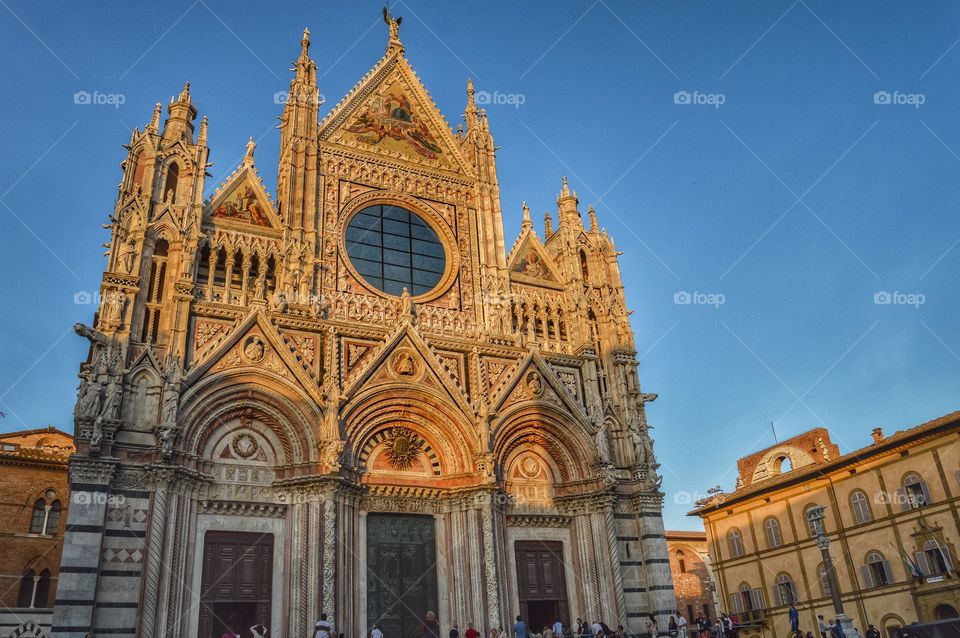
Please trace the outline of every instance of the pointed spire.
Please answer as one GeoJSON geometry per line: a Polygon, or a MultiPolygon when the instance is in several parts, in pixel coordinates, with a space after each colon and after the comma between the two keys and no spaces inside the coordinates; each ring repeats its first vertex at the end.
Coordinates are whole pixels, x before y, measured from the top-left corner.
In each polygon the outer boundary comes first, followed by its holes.
{"type": "Polygon", "coordinates": [[[246,150],[245,155],[242,162],[243,166],[252,166],[254,163],[254,154],[256,147],[256,143],[251,135],[246,145],[246,150]]]}
{"type": "Polygon", "coordinates": [[[588,212],[590,223],[590,232],[595,233],[599,231],[598,218],[597,220],[596,212],[591,204],[588,208],[588,212]]]}
{"type": "Polygon", "coordinates": [[[162,106],[161,102],[157,102],[154,109],[153,113],[152,118],[146,129],[148,132],[156,134],[159,130],[159,126],[160,118],[162,110],[162,106]]]}
{"type": "Polygon", "coordinates": [[[522,204],[523,215],[521,228],[525,231],[533,227],[530,211],[525,201],[522,204]]]}
{"type": "Polygon", "coordinates": [[[198,144],[206,146],[207,141],[207,134],[208,124],[207,117],[208,116],[204,115],[201,122],[199,131],[198,136],[198,144]]]}
{"type": "Polygon", "coordinates": [[[464,114],[468,131],[476,128],[478,121],[478,112],[475,100],[475,93],[472,79],[468,79],[467,84],[467,103],[464,114]]]}
{"type": "Polygon", "coordinates": [[[559,224],[561,228],[569,224],[582,227],[582,222],[579,212],[577,208],[578,200],[575,192],[571,193],[566,177],[562,177],[562,188],[557,200],[559,224]]]}
{"type": "Polygon", "coordinates": [[[193,144],[193,121],[197,115],[197,109],[190,97],[190,82],[185,82],[183,89],[177,98],[172,98],[167,108],[168,118],[164,125],[163,136],[165,140],[170,140],[180,138],[188,139],[193,144]]]}
{"type": "Polygon", "coordinates": [[[570,197],[571,195],[566,176],[562,176],[562,189],[559,197],[562,198],[570,197]]]}
{"type": "Polygon", "coordinates": [[[389,38],[387,50],[387,54],[403,53],[404,47],[399,38],[399,27],[402,22],[402,17],[394,18],[387,6],[383,7],[383,16],[384,22],[389,26],[389,38]]]}
{"type": "Polygon", "coordinates": [[[189,81],[186,81],[183,89],[179,95],[177,101],[181,103],[187,104],[191,104],[190,93],[190,85],[189,81]]]}
{"type": "Polygon", "coordinates": [[[310,32],[309,28],[304,28],[304,29],[301,41],[301,51],[300,60],[309,60],[310,32]]]}
{"type": "Polygon", "coordinates": [[[545,239],[548,240],[553,236],[554,232],[552,219],[550,214],[548,210],[545,214],[545,239]]]}

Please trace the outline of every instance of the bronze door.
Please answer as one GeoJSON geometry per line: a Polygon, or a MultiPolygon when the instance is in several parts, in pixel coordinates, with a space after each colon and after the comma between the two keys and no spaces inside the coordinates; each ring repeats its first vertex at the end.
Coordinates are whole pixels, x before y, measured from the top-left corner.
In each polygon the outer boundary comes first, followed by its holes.
{"type": "Polygon", "coordinates": [[[378,622],[384,634],[390,638],[422,638],[423,619],[428,611],[437,611],[436,544],[433,516],[369,514],[367,518],[367,627],[361,630],[365,633],[378,622]]]}
{"type": "Polygon", "coordinates": [[[238,634],[243,638],[253,638],[249,628],[258,624],[270,627],[273,556],[273,534],[221,532],[207,532],[204,539],[200,611],[199,616],[199,638],[218,638],[225,633],[238,634]]]}
{"type": "Polygon", "coordinates": [[[544,627],[552,626],[557,620],[561,620],[565,626],[570,626],[569,611],[564,569],[563,546],[561,542],[534,541],[516,541],[515,548],[518,594],[521,608],[520,612],[532,633],[540,633],[544,627]]]}

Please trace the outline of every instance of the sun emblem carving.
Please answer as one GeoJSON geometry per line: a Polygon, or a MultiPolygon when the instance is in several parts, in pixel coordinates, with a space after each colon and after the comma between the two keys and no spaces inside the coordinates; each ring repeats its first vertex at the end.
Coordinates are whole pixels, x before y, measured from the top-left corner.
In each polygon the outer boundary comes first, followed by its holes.
{"type": "Polygon", "coordinates": [[[392,468],[399,470],[407,470],[418,460],[422,452],[423,440],[407,428],[395,427],[390,430],[385,440],[386,451],[385,455],[392,468]]]}
{"type": "Polygon", "coordinates": [[[231,445],[232,449],[237,456],[244,459],[250,458],[256,454],[259,448],[258,444],[254,437],[249,433],[243,432],[235,435],[232,440],[231,445]]]}

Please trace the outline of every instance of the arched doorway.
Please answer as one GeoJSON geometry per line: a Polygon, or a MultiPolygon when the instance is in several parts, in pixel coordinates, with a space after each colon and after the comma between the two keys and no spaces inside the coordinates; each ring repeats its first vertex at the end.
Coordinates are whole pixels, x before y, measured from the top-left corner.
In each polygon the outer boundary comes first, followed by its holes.
{"type": "Polygon", "coordinates": [[[955,607],[947,603],[943,603],[936,606],[933,611],[934,620],[946,620],[960,617],[955,607]]]}

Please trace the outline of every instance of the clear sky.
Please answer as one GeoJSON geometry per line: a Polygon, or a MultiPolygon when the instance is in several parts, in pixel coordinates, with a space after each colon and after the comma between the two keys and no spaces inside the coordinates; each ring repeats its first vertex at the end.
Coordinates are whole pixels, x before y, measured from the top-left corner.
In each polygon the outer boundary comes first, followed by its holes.
{"type": "MultiPolygon", "coordinates": [[[[518,232],[522,199],[541,218],[554,204],[563,174],[617,241],[646,390],[661,395],[648,411],[665,477],[667,528],[699,528],[699,521],[683,517],[692,501],[715,483],[733,489],[736,458],[774,443],[771,421],[781,439],[824,424],[844,452],[867,445],[872,427],[898,430],[960,408],[960,303],[956,275],[960,262],[959,4],[952,2],[773,0],[766,2],[418,2],[394,1],[408,57],[451,124],[460,122],[468,76],[489,96],[488,112],[496,142],[508,244],[518,232]]],[[[257,163],[272,192],[278,147],[274,93],[287,88],[302,29],[310,26],[327,111],[383,54],[387,36],[379,2],[40,2],[0,0],[0,58],[4,73],[0,114],[0,408],[0,431],[53,424],[71,432],[76,373],[87,344],[69,330],[74,321],[91,322],[94,306],[74,303],[76,293],[97,291],[103,267],[101,225],[112,210],[129,130],[146,125],[156,100],[165,102],[189,79],[200,113],[210,116],[211,190],[238,164],[249,135],[258,139],[257,163]],[[93,103],[75,104],[75,93],[86,91],[93,103]]]]}

